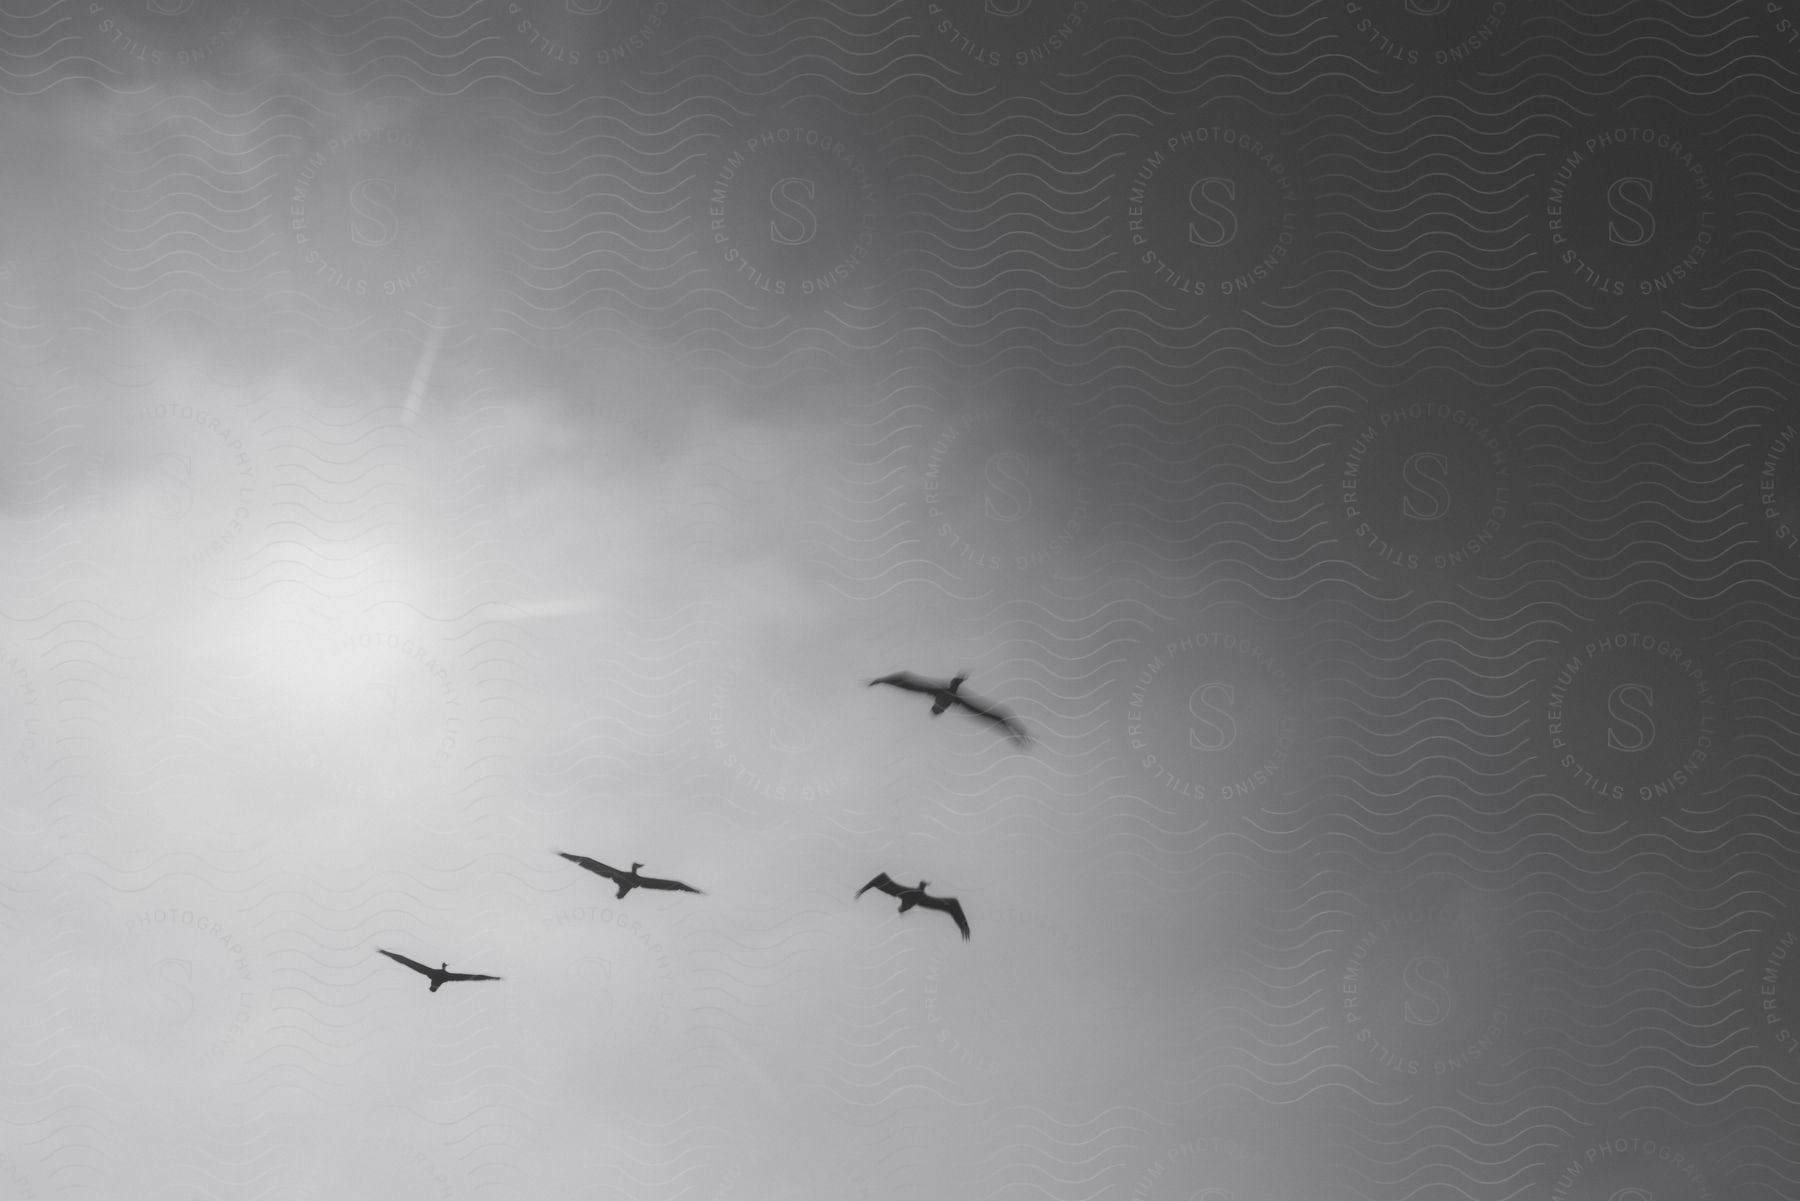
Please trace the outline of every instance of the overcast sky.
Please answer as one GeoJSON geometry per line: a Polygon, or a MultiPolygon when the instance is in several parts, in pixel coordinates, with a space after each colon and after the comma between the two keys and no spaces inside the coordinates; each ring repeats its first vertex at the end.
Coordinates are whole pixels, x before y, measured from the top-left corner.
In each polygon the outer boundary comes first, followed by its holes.
{"type": "Polygon", "coordinates": [[[1636,18],[1423,3],[1327,4],[666,4],[659,0],[324,4],[58,0],[0,16],[0,615],[0,953],[0,1195],[89,1199],[827,1201],[1041,1196],[1170,1201],[1438,1197],[1677,1201],[1788,1196],[1800,1159],[1786,1116],[1800,1097],[1794,608],[1800,465],[1781,329],[1790,324],[1796,72],[1785,18],[1760,1],[1636,18]],[[869,679],[908,668],[1016,712],[1032,744],[869,679]],[[962,900],[973,938],[942,915],[855,891],[878,872],[962,900]],[[703,892],[614,892],[557,851],[689,882],[703,892]],[[501,980],[428,986],[377,948],[501,980]]]}

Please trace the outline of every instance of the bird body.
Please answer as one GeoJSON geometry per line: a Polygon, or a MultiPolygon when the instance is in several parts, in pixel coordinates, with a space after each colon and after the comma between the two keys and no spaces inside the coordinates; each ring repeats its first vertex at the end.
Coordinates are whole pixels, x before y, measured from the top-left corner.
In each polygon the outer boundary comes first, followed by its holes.
{"type": "Polygon", "coordinates": [[[447,962],[441,964],[440,969],[431,969],[425,965],[400,954],[377,948],[380,953],[424,975],[432,981],[428,991],[435,993],[445,983],[459,981],[501,980],[498,976],[458,973],[452,973],[447,970],[447,962]]]}
{"type": "Polygon", "coordinates": [[[922,879],[916,887],[902,886],[884,872],[879,874],[857,891],[856,898],[873,888],[899,899],[899,913],[904,914],[915,906],[942,911],[949,915],[958,927],[965,941],[970,939],[970,928],[960,903],[956,898],[927,896],[925,890],[929,882],[922,879]]]}
{"type": "Polygon", "coordinates": [[[625,872],[588,857],[557,852],[562,857],[617,884],[616,899],[622,899],[634,888],[657,890],[684,891],[701,894],[699,890],[677,880],[641,876],[638,871],[643,865],[635,861],[630,871],[625,872]]]}
{"type": "Polygon", "coordinates": [[[952,707],[958,707],[999,727],[1011,741],[1020,746],[1030,743],[1030,737],[1022,723],[1015,717],[996,706],[966,697],[958,691],[969,673],[963,672],[946,682],[932,681],[902,670],[870,681],[867,686],[886,685],[907,691],[919,692],[934,698],[931,714],[936,717],[952,707]]]}

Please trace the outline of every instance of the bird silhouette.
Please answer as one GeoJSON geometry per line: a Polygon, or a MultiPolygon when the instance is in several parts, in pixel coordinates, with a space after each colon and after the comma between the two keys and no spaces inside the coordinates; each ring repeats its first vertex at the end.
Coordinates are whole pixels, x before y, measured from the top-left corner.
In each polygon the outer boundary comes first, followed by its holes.
{"type": "Polygon", "coordinates": [[[700,890],[676,880],[642,876],[637,873],[642,863],[634,862],[630,871],[625,872],[588,857],[557,852],[562,857],[592,872],[616,883],[618,887],[616,899],[622,899],[634,888],[682,891],[701,894],[700,890]]]}
{"type": "Polygon", "coordinates": [[[926,896],[925,892],[928,882],[922,879],[917,887],[908,887],[897,883],[884,872],[879,874],[861,888],[856,895],[858,900],[870,887],[900,899],[899,913],[903,914],[915,906],[943,911],[951,917],[958,927],[965,941],[970,939],[970,928],[959,901],[955,898],[926,896]]]}
{"type": "Polygon", "coordinates": [[[1029,744],[1030,737],[1022,723],[1015,717],[994,705],[969,699],[958,691],[968,676],[967,671],[960,673],[948,682],[935,682],[905,671],[901,671],[869,681],[871,687],[884,684],[903,690],[923,693],[934,698],[931,714],[935,717],[952,707],[958,707],[1001,728],[1012,742],[1022,747],[1029,744]]]}
{"type": "Polygon", "coordinates": [[[503,978],[497,976],[473,974],[455,973],[447,971],[447,963],[443,963],[439,969],[432,969],[403,955],[378,948],[380,953],[424,975],[431,980],[429,991],[436,992],[444,983],[459,981],[498,980],[503,978]]]}

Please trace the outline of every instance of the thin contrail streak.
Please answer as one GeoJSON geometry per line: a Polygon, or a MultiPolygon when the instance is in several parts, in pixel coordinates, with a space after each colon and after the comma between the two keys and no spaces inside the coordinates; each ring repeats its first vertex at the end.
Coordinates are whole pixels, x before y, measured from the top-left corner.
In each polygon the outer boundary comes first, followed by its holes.
{"type": "Polygon", "coordinates": [[[423,397],[440,348],[445,327],[440,313],[432,321],[421,355],[410,381],[402,416],[404,424],[410,426],[414,424],[422,407],[423,397]]]}

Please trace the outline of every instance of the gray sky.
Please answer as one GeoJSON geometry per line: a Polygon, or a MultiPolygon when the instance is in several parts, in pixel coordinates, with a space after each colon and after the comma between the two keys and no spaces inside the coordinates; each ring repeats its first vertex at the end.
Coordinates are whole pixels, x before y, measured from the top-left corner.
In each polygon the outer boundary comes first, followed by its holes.
{"type": "Polygon", "coordinates": [[[658,0],[347,6],[64,0],[0,18],[0,519],[4,519],[0,847],[0,1193],[19,1198],[760,1201],[1025,1197],[1198,1201],[1435,1197],[1617,1201],[1777,1198],[1792,1181],[1800,994],[1793,947],[1793,518],[1800,485],[1781,349],[1762,334],[1785,298],[1794,72],[1760,3],[1609,34],[1556,13],[1372,3],[1366,29],[1335,5],[667,5],[658,0]],[[967,682],[1027,723],[1031,748],[867,679],[900,668],[967,682]],[[962,899],[975,935],[855,889],[880,871],[962,899]],[[559,850],[692,882],[705,893],[614,893],[559,850]],[[428,987],[376,948],[503,980],[428,987]],[[1616,47],[1660,38],[1656,71],[1616,47]],[[1686,99],[1653,96],[1665,65],[1686,99]]]}

